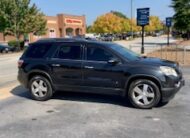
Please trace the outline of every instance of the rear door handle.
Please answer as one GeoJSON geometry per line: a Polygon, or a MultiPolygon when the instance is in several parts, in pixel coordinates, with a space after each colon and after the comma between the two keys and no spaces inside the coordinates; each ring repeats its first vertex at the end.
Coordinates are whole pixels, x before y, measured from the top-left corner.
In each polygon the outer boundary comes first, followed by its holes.
{"type": "Polygon", "coordinates": [[[53,67],[60,67],[62,65],[58,64],[52,64],[53,67]]]}
{"type": "Polygon", "coordinates": [[[94,67],[92,66],[86,66],[83,68],[88,69],[94,69],[94,67]]]}

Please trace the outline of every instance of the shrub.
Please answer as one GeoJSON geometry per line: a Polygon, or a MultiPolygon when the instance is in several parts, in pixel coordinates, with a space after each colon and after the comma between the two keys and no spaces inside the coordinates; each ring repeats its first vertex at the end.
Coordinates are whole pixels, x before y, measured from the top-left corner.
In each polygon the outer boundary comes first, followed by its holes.
{"type": "Polygon", "coordinates": [[[12,47],[21,49],[22,51],[24,48],[24,41],[19,41],[20,45],[20,47],[18,47],[18,42],[15,40],[11,40],[13,41],[9,41],[8,44],[8,45],[12,47]]]}

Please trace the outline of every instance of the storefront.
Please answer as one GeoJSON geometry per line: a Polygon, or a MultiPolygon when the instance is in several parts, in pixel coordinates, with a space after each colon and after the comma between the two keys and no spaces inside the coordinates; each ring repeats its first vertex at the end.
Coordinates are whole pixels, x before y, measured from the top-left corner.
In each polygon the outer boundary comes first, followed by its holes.
{"type": "MultiPolygon", "coordinates": [[[[29,34],[29,36],[28,37],[30,42],[33,42],[39,39],[44,38],[55,38],[68,37],[81,35],[85,35],[86,31],[86,19],[84,15],[83,16],[79,16],[63,14],[59,14],[56,16],[47,16],[45,17],[47,21],[47,31],[45,35],[41,36],[37,36],[33,34],[29,34]]],[[[6,36],[5,39],[1,33],[0,35],[0,42],[14,40],[15,38],[10,36],[6,36]]]]}

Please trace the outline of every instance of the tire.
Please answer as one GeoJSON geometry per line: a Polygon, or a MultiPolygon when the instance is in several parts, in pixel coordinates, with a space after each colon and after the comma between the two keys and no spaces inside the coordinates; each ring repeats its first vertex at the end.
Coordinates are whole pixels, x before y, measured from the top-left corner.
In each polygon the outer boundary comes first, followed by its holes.
{"type": "Polygon", "coordinates": [[[144,109],[150,109],[158,105],[159,101],[160,103],[161,96],[159,88],[155,83],[149,80],[144,79],[140,79],[138,80],[134,80],[136,81],[132,82],[129,88],[128,95],[129,100],[132,105],[137,108],[144,109]]]}
{"type": "Polygon", "coordinates": [[[6,50],[2,50],[2,53],[5,54],[6,52],[6,50]]]}
{"type": "Polygon", "coordinates": [[[157,106],[158,107],[162,107],[166,106],[169,102],[169,101],[165,102],[159,102],[157,106]]]}
{"type": "Polygon", "coordinates": [[[30,93],[33,99],[39,101],[46,101],[50,99],[51,99],[51,98],[53,95],[53,91],[52,86],[49,80],[42,76],[35,76],[30,80],[29,85],[30,93]]]}

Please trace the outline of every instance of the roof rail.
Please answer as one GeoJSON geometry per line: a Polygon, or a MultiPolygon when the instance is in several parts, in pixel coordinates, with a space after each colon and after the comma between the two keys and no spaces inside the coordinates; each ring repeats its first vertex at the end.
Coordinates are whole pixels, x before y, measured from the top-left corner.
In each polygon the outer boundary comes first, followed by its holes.
{"type": "Polygon", "coordinates": [[[44,39],[40,39],[37,41],[35,42],[69,42],[82,41],[88,41],[84,38],[42,38],[44,39]]]}

